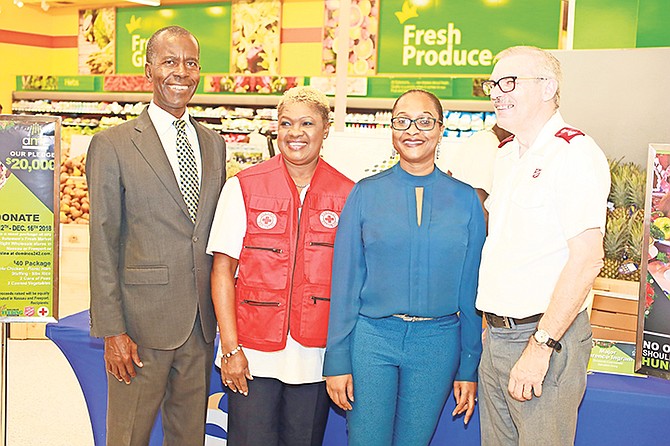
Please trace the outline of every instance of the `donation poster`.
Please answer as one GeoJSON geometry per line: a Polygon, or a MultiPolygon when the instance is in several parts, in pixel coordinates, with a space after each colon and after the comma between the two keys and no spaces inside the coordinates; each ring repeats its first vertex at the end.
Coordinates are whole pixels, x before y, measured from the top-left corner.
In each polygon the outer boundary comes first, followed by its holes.
{"type": "Polygon", "coordinates": [[[646,274],[646,282],[640,297],[640,304],[638,314],[638,326],[636,366],[638,372],[670,379],[670,173],[670,144],[652,144],[649,149],[645,230],[645,254],[642,272],[646,274]]]}
{"type": "Polygon", "coordinates": [[[49,322],[57,319],[58,226],[54,218],[58,201],[54,193],[57,182],[55,172],[59,172],[60,146],[60,117],[14,116],[0,116],[0,322],[49,322]]]}

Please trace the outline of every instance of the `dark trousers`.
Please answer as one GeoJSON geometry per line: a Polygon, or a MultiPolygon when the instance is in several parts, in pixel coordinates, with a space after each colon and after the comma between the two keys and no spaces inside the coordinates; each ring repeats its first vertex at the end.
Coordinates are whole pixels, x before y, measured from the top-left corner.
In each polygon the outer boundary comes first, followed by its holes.
{"type": "Polygon", "coordinates": [[[137,375],[129,385],[118,381],[108,374],[107,446],[146,446],[149,442],[151,431],[158,411],[161,410],[164,435],[163,446],[200,446],[204,444],[208,393],[214,352],[213,343],[205,342],[198,317],[190,336],[183,345],[173,350],[157,350],[139,347],[138,352],[144,366],[135,368],[137,375]]]}
{"type": "Polygon", "coordinates": [[[324,382],[296,385],[285,384],[277,379],[256,377],[248,382],[249,391],[246,397],[239,393],[228,392],[228,446],[321,446],[323,440],[329,409],[329,401],[324,382]]]}

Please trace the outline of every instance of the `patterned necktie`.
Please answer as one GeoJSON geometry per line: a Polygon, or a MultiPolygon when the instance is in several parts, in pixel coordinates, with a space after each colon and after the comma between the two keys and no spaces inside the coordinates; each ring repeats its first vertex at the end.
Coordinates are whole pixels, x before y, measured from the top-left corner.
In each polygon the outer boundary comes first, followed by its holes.
{"type": "Polygon", "coordinates": [[[187,206],[191,220],[195,223],[198,205],[199,195],[198,173],[194,153],[186,134],[185,128],[187,124],[182,120],[175,120],[174,125],[177,130],[176,148],[179,165],[180,177],[179,186],[187,206]]]}

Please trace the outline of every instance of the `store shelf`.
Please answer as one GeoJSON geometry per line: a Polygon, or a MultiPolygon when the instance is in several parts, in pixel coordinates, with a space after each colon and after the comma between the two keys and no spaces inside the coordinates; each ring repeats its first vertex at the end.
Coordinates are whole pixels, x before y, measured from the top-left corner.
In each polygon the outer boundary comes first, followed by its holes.
{"type": "MultiPolygon", "coordinates": [[[[17,91],[12,94],[13,100],[40,100],[77,101],[126,102],[140,102],[149,103],[152,98],[152,93],[144,92],[104,93],[78,92],[46,91],[17,91]]],[[[196,94],[191,101],[192,104],[205,105],[241,105],[253,107],[275,107],[279,100],[280,96],[262,95],[224,95],[196,94]]]]}
{"type": "MultiPolygon", "coordinates": [[[[39,100],[84,101],[125,102],[151,102],[152,93],[107,93],[40,91],[13,92],[13,100],[39,100]]],[[[191,101],[192,104],[205,105],[236,105],[254,107],[275,107],[282,96],[243,94],[232,95],[212,94],[196,94],[191,101]]],[[[347,109],[382,110],[391,110],[396,98],[382,98],[348,97],[347,102],[347,109]]],[[[442,100],[443,107],[449,110],[474,111],[494,111],[490,101],[465,100],[442,100]]],[[[330,97],[328,101],[334,106],[334,98],[330,97]]]]}

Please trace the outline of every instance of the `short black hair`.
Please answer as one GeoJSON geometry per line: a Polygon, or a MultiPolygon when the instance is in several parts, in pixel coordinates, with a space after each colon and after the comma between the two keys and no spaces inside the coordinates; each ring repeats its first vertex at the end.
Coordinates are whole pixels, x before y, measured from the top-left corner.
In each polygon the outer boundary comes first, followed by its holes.
{"type": "Polygon", "coordinates": [[[418,93],[423,94],[429,98],[435,107],[438,112],[438,116],[441,121],[444,115],[443,108],[441,103],[438,97],[433,93],[429,91],[421,89],[410,89],[397,98],[392,107],[392,112],[394,112],[399,101],[405,96],[411,94],[418,93]]]}
{"type": "Polygon", "coordinates": [[[162,34],[167,33],[171,35],[182,36],[187,36],[191,37],[196,41],[198,48],[198,53],[200,49],[199,41],[191,32],[184,28],[179,26],[169,26],[160,29],[155,32],[149,39],[147,43],[146,52],[146,62],[151,63],[154,57],[155,53],[155,47],[157,38],[162,34]]]}

